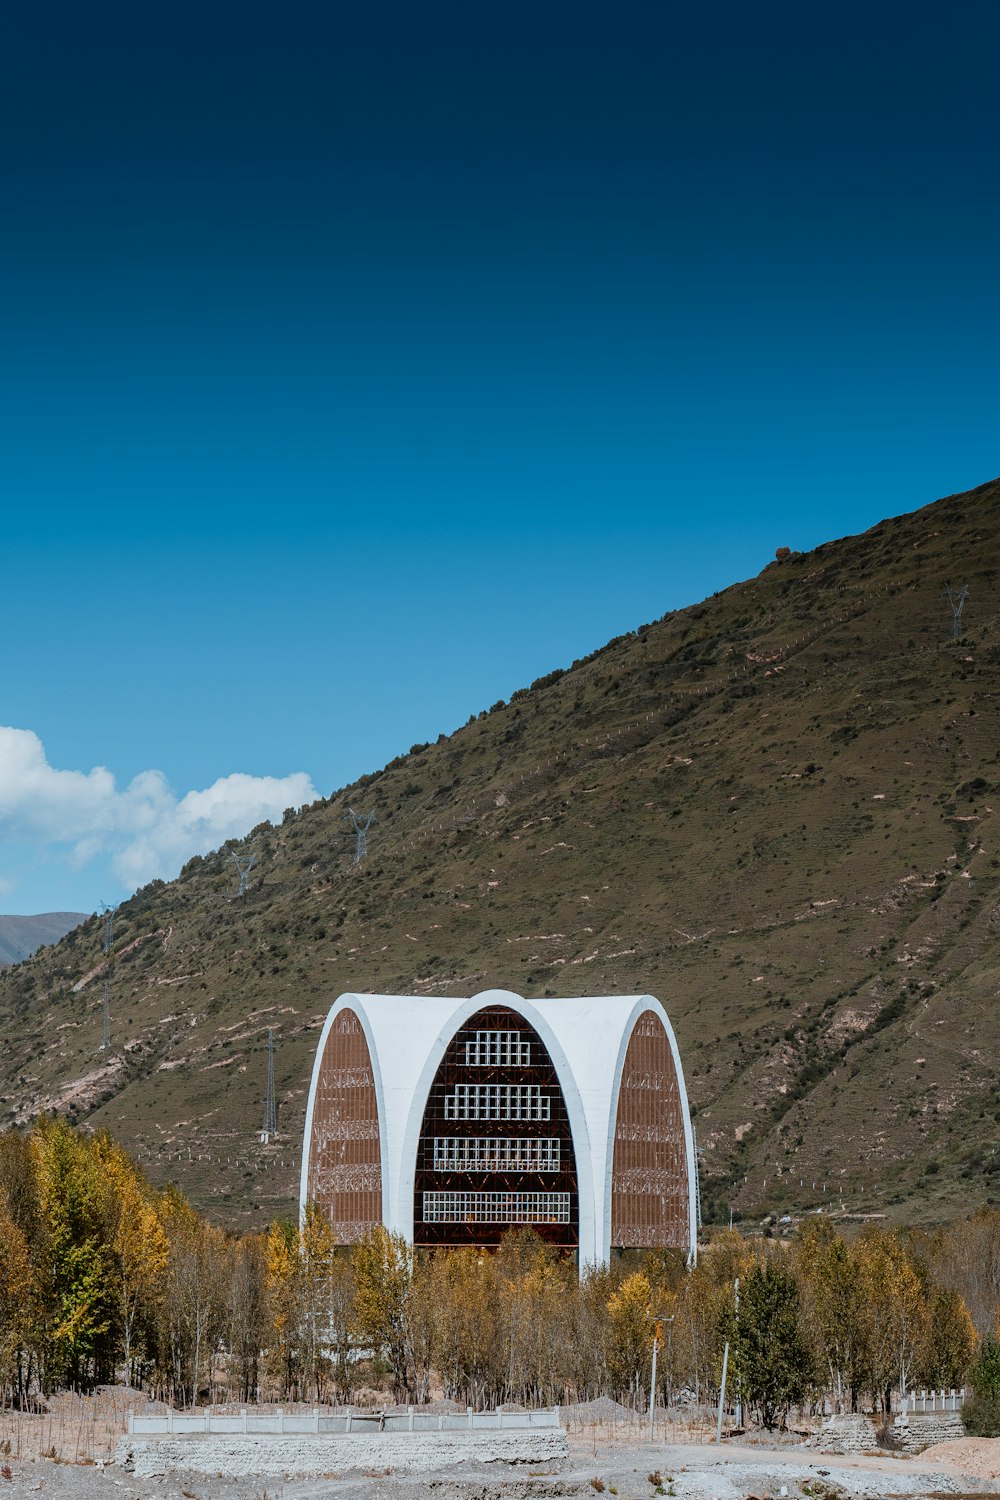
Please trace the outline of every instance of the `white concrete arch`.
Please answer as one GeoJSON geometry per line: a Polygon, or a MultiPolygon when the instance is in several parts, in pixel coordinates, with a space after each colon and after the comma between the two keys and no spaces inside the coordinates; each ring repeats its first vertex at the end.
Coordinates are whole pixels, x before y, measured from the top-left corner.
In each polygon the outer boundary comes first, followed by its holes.
{"type": "Polygon", "coordinates": [[[690,1254],[696,1250],[697,1211],[693,1137],[683,1072],[675,1035],[663,1006],[652,995],[530,999],[496,988],[470,997],[343,994],[333,1005],[321,1032],[307,1101],[299,1210],[304,1213],[309,1191],[309,1159],[316,1097],[326,1046],[336,1017],[348,1007],[358,1016],[370,1054],[377,1103],[381,1166],[383,1224],[412,1241],[414,1229],[414,1194],[417,1154],[424,1114],[434,1079],[455,1034],[477,1011],[493,1006],[508,1007],[535,1029],[550,1056],[567,1111],[575,1158],[579,1207],[579,1264],[607,1262],[610,1254],[612,1176],[615,1131],[625,1055],[635,1026],[645,1011],[652,1011],[665,1028],[675,1069],[683,1119],[690,1227],[690,1254]]]}
{"type": "Polygon", "coordinates": [[[609,1125],[606,1137],[607,1146],[605,1162],[603,1213],[605,1251],[610,1255],[613,1172],[616,1127],[624,1063],[634,1028],[645,1013],[652,1012],[663,1025],[671,1051],[680,1101],[683,1124],[688,1193],[688,1208],[690,1232],[688,1250],[689,1260],[694,1263],[697,1257],[697,1183],[695,1168],[693,1131],[684,1076],[674,1030],[667,1014],[661,1003],[651,995],[636,997],[623,1030],[617,1055],[609,1101],[609,1125]]]}

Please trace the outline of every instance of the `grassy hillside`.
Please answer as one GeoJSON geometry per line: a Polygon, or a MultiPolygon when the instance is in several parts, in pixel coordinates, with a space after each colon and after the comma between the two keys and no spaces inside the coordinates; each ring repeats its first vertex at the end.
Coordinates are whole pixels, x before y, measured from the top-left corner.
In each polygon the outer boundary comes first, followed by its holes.
{"type": "Polygon", "coordinates": [[[1000,976],[1000,845],[992,832],[1000,811],[1000,481],[767,567],[757,577],[638,629],[347,789],[245,840],[259,861],[242,900],[229,849],[190,862],[175,883],[150,885],[121,907],[116,921],[113,1052],[101,1057],[101,925],[92,918],[58,944],[0,977],[0,1123],[54,1108],[113,1130],[159,1180],[175,1176],[200,1205],[225,1221],[258,1221],[293,1206],[306,1089],[317,1032],[328,1004],[344,989],[464,994],[497,984],[529,995],[653,991],[674,1019],[697,1117],[707,1215],[780,1213],[825,1203],[923,1221],[1000,1198],[1000,1031],[995,1020],[1000,976]],[[268,1026],[275,1028],[281,1135],[274,1146],[258,1146],[268,1026]],[[354,868],[347,804],[376,813],[366,861],[354,868]],[[944,583],[970,585],[963,640],[952,644],[944,583]]]}

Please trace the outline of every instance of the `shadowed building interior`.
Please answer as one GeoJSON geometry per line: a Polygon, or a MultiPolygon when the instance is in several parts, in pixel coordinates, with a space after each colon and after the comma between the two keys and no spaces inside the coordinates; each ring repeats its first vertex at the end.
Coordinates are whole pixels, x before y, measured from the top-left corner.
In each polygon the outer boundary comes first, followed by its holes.
{"type": "Polygon", "coordinates": [[[329,1219],[338,1243],[353,1244],[379,1222],[419,1246],[495,1246],[512,1229],[528,1227],[553,1246],[577,1256],[580,1264],[607,1262],[612,1249],[671,1246],[694,1256],[697,1228],[693,1140],[681,1063],[664,1008],[652,996],[530,1000],[496,989],[471,998],[342,995],[327,1016],[317,1051],[307,1107],[300,1193],[301,1212],[312,1202],[329,1219]]]}

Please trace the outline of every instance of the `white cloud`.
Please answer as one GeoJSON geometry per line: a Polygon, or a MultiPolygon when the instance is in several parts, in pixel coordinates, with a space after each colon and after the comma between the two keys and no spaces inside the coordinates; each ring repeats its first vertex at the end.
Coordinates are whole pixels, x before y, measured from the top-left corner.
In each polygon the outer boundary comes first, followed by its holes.
{"type": "Polygon", "coordinates": [[[233,773],[203,790],[193,790],[178,798],[159,770],[141,772],[121,791],[108,769],[99,766],[88,773],[51,767],[41,741],[32,731],[0,726],[0,829],[5,836],[42,846],[68,846],[70,860],[78,869],[97,857],[110,858],[112,870],[125,887],[134,888],[156,878],[172,879],[189,857],[209,851],[231,837],[241,837],[260,822],[279,820],[285,808],[313,801],[317,795],[308,775],[300,771],[281,778],[233,773]]]}

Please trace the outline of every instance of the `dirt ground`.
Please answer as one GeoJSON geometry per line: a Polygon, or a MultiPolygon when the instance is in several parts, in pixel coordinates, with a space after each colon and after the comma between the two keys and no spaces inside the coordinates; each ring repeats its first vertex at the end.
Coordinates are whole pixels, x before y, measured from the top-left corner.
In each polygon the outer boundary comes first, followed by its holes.
{"type": "Polygon", "coordinates": [[[128,1409],[167,1410],[140,1393],[110,1386],[87,1398],[65,1394],[50,1399],[46,1412],[34,1415],[0,1410],[0,1499],[31,1496],[41,1500],[591,1500],[782,1500],[888,1500],[894,1496],[939,1500],[947,1496],[1000,1495],[1000,1440],[965,1439],[935,1446],[916,1458],[893,1455],[854,1457],[829,1455],[790,1436],[714,1445],[707,1421],[675,1412],[657,1424],[656,1441],[649,1444],[644,1421],[608,1400],[565,1410],[570,1452],[569,1462],[555,1472],[524,1465],[470,1464],[412,1476],[373,1471],[283,1481],[213,1478],[182,1472],[161,1479],[141,1481],[111,1464],[113,1450],[126,1425],[128,1409]]]}
{"type": "Polygon", "coordinates": [[[825,1456],[817,1450],[794,1445],[775,1447],[678,1443],[602,1442],[596,1432],[592,1439],[582,1432],[571,1437],[569,1462],[557,1472],[494,1464],[467,1464],[432,1475],[405,1476],[373,1471],[283,1482],[232,1480],[180,1473],[162,1479],[139,1481],[111,1465],[63,1463],[48,1459],[6,1459],[0,1467],[0,1497],[37,1497],[41,1500],[599,1500],[653,1500],[661,1494],[683,1500],[779,1500],[887,1500],[891,1497],[957,1497],[1000,1493],[1000,1440],[968,1440],[942,1445],[917,1458],[825,1456]]]}

